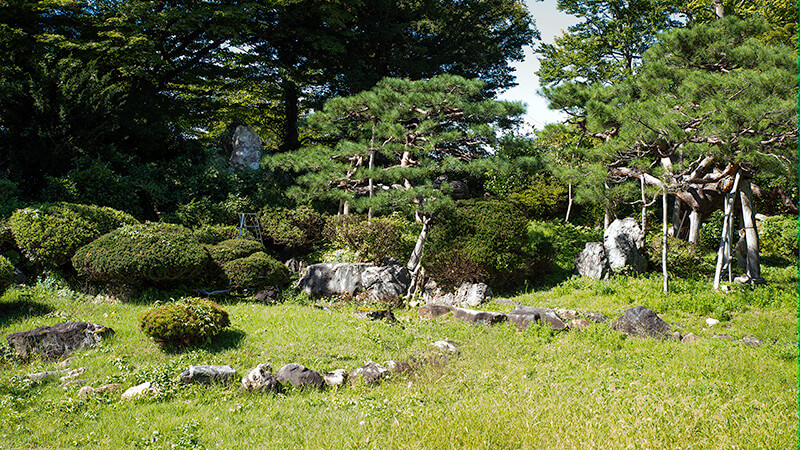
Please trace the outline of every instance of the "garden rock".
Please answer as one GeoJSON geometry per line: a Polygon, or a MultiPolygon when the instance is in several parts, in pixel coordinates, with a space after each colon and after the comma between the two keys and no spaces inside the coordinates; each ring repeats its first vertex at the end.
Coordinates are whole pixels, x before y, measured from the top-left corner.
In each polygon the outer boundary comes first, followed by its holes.
{"type": "Polygon", "coordinates": [[[742,343],[748,346],[753,347],[757,347],[761,345],[762,341],[762,340],[752,336],[746,336],[741,339],[742,343]]]}
{"type": "Polygon", "coordinates": [[[433,343],[432,345],[438,349],[443,352],[455,354],[458,353],[458,349],[456,343],[452,341],[448,340],[440,340],[433,343]]]}
{"type": "Polygon", "coordinates": [[[230,383],[236,375],[236,370],[226,365],[200,365],[198,366],[189,366],[189,368],[180,374],[181,381],[188,384],[193,383],[206,384],[206,385],[215,383],[226,384],[230,383]]]}
{"type": "Polygon", "coordinates": [[[323,379],[326,385],[330,387],[336,387],[344,385],[348,378],[348,372],[344,369],[336,369],[334,371],[322,374],[323,379]]]}
{"type": "Polygon", "coordinates": [[[491,311],[480,311],[462,308],[454,308],[454,317],[463,321],[487,325],[491,325],[505,321],[507,318],[505,314],[491,311]]]}
{"type": "Polygon", "coordinates": [[[607,318],[602,314],[598,312],[589,312],[587,313],[586,314],[586,318],[596,323],[603,323],[607,322],[607,318]]]}
{"type": "Polygon", "coordinates": [[[313,370],[296,363],[290,363],[280,368],[276,374],[276,377],[279,382],[284,385],[289,384],[294,387],[299,388],[303,388],[307,387],[314,388],[322,388],[324,384],[324,380],[320,374],[313,370]]]}
{"type": "Polygon", "coordinates": [[[587,319],[581,318],[576,318],[571,320],[567,324],[567,328],[571,330],[581,331],[586,328],[592,324],[587,319]]]}
{"type": "Polygon", "coordinates": [[[355,383],[360,382],[368,384],[373,384],[378,382],[385,374],[389,372],[389,369],[373,361],[368,361],[366,364],[353,370],[350,376],[351,383],[355,383]]]}
{"type": "Polygon", "coordinates": [[[407,269],[399,263],[381,266],[363,263],[321,263],[310,265],[296,285],[296,289],[304,291],[313,297],[321,297],[339,295],[353,295],[359,292],[367,292],[372,299],[379,300],[389,297],[394,298],[405,294],[412,279],[407,269]]]}
{"type": "Polygon", "coordinates": [[[719,324],[719,320],[712,318],[706,318],[705,321],[708,327],[712,327],[718,324],[719,324]]]}
{"type": "Polygon", "coordinates": [[[629,335],[642,337],[647,336],[657,338],[669,338],[671,335],[671,327],[657,315],[654,311],[642,306],[638,306],[627,310],[624,315],[619,318],[612,323],[611,327],[615,330],[621,331],[629,335]]]}
{"type": "Polygon", "coordinates": [[[61,382],[64,382],[74,378],[76,378],[81,375],[86,371],[86,367],[80,367],[82,368],[74,369],[69,371],[63,376],[60,379],[61,382]]]}
{"type": "Polygon", "coordinates": [[[682,344],[683,343],[694,343],[699,341],[703,339],[702,338],[692,333],[689,333],[681,339],[682,344]]]}
{"type": "Polygon", "coordinates": [[[121,384],[114,383],[112,384],[108,384],[95,388],[91,386],[83,386],[78,392],[78,396],[85,399],[91,394],[96,393],[109,392],[113,392],[117,390],[121,387],[121,384]]]}
{"type": "Polygon", "coordinates": [[[233,136],[233,150],[230,159],[230,164],[235,167],[246,167],[254,170],[259,168],[260,160],[261,138],[251,126],[241,125],[235,129],[233,136]]]}
{"type": "Polygon", "coordinates": [[[291,258],[284,263],[291,273],[296,275],[301,273],[309,266],[306,262],[302,260],[294,258],[291,258]]]}
{"type": "Polygon", "coordinates": [[[66,390],[67,389],[76,386],[81,386],[88,383],[90,381],[87,379],[72,379],[63,383],[62,384],[62,388],[66,390]]]}
{"type": "Polygon", "coordinates": [[[578,315],[577,311],[565,309],[564,308],[560,308],[554,311],[556,312],[556,313],[562,321],[568,321],[576,318],[578,315]]]}
{"type": "Polygon", "coordinates": [[[530,322],[537,321],[548,324],[554,330],[558,331],[565,330],[567,326],[558,316],[555,311],[551,309],[518,305],[515,310],[508,313],[508,320],[516,325],[520,329],[526,329],[530,322]]]}
{"type": "Polygon", "coordinates": [[[385,320],[388,322],[396,322],[397,320],[392,311],[388,309],[368,308],[358,308],[354,313],[356,317],[365,319],[376,320],[385,320]]]}
{"type": "Polygon", "coordinates": [[[277,288],[273,287],[269,287],[260,291],[253,295],[253,298],[257,301],[263,303],[274,303],[278,300],[280,296],[280,292],[277,288]]]}
{"type": "Polygon", "coordinates": [[[82,322],[67,322],[54,325],[52,327],[44,326],[32,330],[9,334],[6,338],[9,344],[22,358],[26,359],[34,353],[50,359],[56,359],[66,355],[73,351],[91,348],[115,333],[111,328],[92,323],[82,322]]]}
{"type": "Polygon", "coordinates": [[[582,250],[575,259],[575,270],[577,274],[597,279],[608,279],[610,275],[610,266],[603,243],[599,242],[587,242],[583,251],[582,250]]]}
{"type": "Polygon", "coordinates": [[[426,285],[422,297],[426,304],[431,304],[451,306],[470,307],[478,306],[487,301],[491,300],[492,296],[491,290],[485,283],[474,283],[464,282],[454,293],[446,293],[440,288],[433,281],[429,281],[426,285]]]}
{"type": "Polygon", "coordinates": [[[154,390],[154,384],[151,382],[146,382],[139,385],[128,388],[122,395],[121,397],[123,400],[127,400],[135,398],[146,394],[154,390]]]}
{"type": "Polygon", "coordinates": [[[418,310],[419,316],[430,319],[438,317],[454,312],[455,308],[451,306],[441,305],[422,305],[418,310]]]}
{"type": "Polygon", "coordinates": [[[64,369],[62,370],[50,371],[46,371],[34,373],[26,375],[26,379],[27,378],[34,381],[39,381],[46,380],[50,378],[54,378],[63,374],[68,370],[64,369]]]}
{"type": "Polygon", "coordinates": [[[253,392],[278,392],[280,389],[280,384],[275,376],[271,373],[272,367],[268,364],[260,364],[250,371],[242,380],[242,385],[245,390],[253,392]]]}
{"type": "Polygon", "coordinates": [[[646,270],[646,260],[641,251],[644,245],[644,235],[636,220],[630,217],[628,218],[614,220],[604,232],[604,240],[603,244],[611,269],[620,269],[626,267],[631,267],[638,272],[642,272],[646,270]]]}

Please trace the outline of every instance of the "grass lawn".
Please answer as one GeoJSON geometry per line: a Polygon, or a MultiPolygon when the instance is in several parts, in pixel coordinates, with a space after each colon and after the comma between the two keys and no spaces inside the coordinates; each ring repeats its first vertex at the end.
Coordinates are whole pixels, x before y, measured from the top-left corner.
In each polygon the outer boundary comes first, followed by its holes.
{"type": "MultiPolygon", "coordinates": [[[[693,333],[705,339],[692,344],[627,337],[601,323],[581,332],[555,332],[535,325],[522,332],[508,323],[491,326],[466,324],[447,317],[429,320],[418,317],[415,309],[396,310],[397,324],[356,318],[353,305],[313,304],[293,299],[273,306],[242,300],[222,301],[233,327],[210,346],[166,353],[139,331],[136,318],[152,304],[85,296],[51,284],[10,290],[0,300],[0,331],[2,335],[69,320],[89,321],[112,327],[117,334],[97,348],[75,353],[72,368],[85,367],[89,386],[121,382],[122,390],[145,381],[157,381],[163,386],[157,395],[130,401],[120,400],[121,391],[77,398],[78,387],[61,388],[58,381],[31,382],[24,375],[54,368],[56,362],[16,360],[4,342],[0,381],[0,448],[281,448],[286,447],[331,448],[796,448],[798,441],[798,266],[763,268],[770,285],[714,294],[708,281],[676,280],[669,295],[660,294],[660,279],[645,276],[602,281],[573,278],[549,290],[526,293],[507,300],[528,305],[602,312],[611,321],[631,306],[649,306],[684,334],[693,333]],[[177,382],[178,374],[191,364],[228,364],[242,376],[259,363],[271,362],[273,369],[294,361],[321,372],[341,368],[350,371],[366,362],[405,358],[443,338],[457,342],[460,352],[445,365],[428,365],[411,374],[394,375],[377,386],[352,385],[321,391],[288,390],[278,395],[243,393],[238,383],[227,387],[185,386],[177,382]],[[716,334],[758,337],[763,344],[753,348],[738,341],[711,338],[716,334]],[[705,325],[707,316],[722,321],[711,329],[705,325]]],[[[508,311],[512,306],[487,302],[485,309],[508,311]]]]}

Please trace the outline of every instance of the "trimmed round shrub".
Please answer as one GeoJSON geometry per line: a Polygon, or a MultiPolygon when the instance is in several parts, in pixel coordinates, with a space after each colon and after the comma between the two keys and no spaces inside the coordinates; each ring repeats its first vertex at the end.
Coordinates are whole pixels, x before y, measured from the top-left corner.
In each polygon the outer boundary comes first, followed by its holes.
{"type": "Polygon", "coordinates": [[[525,251],[539,260],[549,259],[561,268],[567,270],[573,270],[576,256],[584,249],[587,242],[603,242],[603,230],[556,221],[533,221],[528,223],[526,231],[526,240],[525,251]]]}
{"type": "MultiPolygon", "coordinates": [[[[667,237],[667,270],[673,276],[683,278],[705,278],[713,275],[715,270],[715,254],[710,251],[703,250],[702,246],[693,244],[679,238],[667,237]]],[[[648,233],[645,240],[648,265],[658,271],[662,271],[662,233],[660,232],[648,233]]]]}
{"type": "Polygon", "coordinates": [[[766,255],[780,257],[790,257],[797,260],[800,243],[800,222],[797,216],[790,216],[778,215],[768,217],[762,220],[759,229],[759,238],[761,246],[761,251],[766,255]]]}
{"type": "Polygon", "coordinates": [[[236,290],[247,288],[260,289],[269,286],[279,286],[288,282],[290,274],[288,269],[285,265],[266,254],[262,252],[257,252],[247,257],[234,260],[223,265],[223,270],[225,274],[230,281],[230,288],[236,290]]]}
{"type": "Polygon", "coordinates": [[[257,252],[263,252],[265,249],[263,245],[257,241],[245,239],[230,239],[221,242],[215,245],[208,246],[207,249],[213,262],[221,266],[228,262],[249,256],[257,252]]]}
{"type": "Polygon", "coordinates": [[[228,240],[237,238],[239,234],[239,230],[236,226],[228,225],[205,225],[194,231],[194,235],[200,243],[213,245],[228,240]]]}
{"type": "Polygon", "coordinates": [[[207,343],[222,330],[230,325],[229,314],[217,304],[207,299],[189,297],[154,307],[145,311],[139,318],[139,325],[143,332],[158,343],[173,345],[207,343]]]}
{"type": "Polygon", "coordinates": [[[0,295],[2,295],[8,287],[10,287],[12,283],[14,274],[14,267],[8,259],[0,255],[0,295]]]}
{"type": "Polygon", "coordinates": [[[67,264],[78,249],[99,237],[123,225],[138,223],[134,217],[126,213],[106,207],[66,203],[53,203],[17,210],[8,221],[17,244],[27,259],[45,267],[56,268],[67,264]]]}
{"type": "Polygon", "coordinates": [[[134,285],[144,282],[152,282],[157,283],[189,280],[199,275],[207,265],[208,254],[202,245],[195,238],[190,230],[179,225],[162,223],[147,223],[139,225],[128,225],[102,236],[89,244],[79,249],[73,258],[73,264],[80,274],[92,280],[127,285],[134,285]]]}
{"type": "Polygon", "coordinates": [[[296,249],[309,248],[321,240],[326,221],[323,216],[307,206],[299,206],[293,209],[267,206],[263,209],[259,215],[260,222],[265,236],[270,238],[277,244],[296,249]]]}

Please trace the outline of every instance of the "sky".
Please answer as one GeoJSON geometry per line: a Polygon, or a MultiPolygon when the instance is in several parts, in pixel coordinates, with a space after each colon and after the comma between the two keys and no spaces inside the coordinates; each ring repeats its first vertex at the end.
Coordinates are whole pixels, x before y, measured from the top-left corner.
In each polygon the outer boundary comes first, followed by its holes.
{"type": "MultiPolygon", "coordinates": [[[[548,109],[546,99],[538,94],[540,88],[538,78],[535,73],[539,68],[538,55],[534,54],[532,47],[526,47],[525,52],[525,59],[514,64],[518,85],[499,96],[500,100],[521,101],[527,105],[527,111],[525,118],[528,130],[532,127],[537,130],[541,130],[546,124],[562,122],[566,116],[558,111],[548,109]]],[[[535,25],[541,34],[541,41],[536,42],[552,43],[555,36],[559,34],[568,27],[577,23],[579,19],[556,10],[556,0],[546,0],[539,2],[532,0],[525,0],[528,7],[535,21],[535,25]]]]}

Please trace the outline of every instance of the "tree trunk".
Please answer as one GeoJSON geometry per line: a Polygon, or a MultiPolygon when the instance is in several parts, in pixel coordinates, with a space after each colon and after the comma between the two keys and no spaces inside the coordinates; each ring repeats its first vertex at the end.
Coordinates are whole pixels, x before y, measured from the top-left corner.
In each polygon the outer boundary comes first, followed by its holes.
{"type": "Polygon", "coordinates": [[[676,196],[674,200],[672,218],[672,229],[671,236],[677,238],[680,231],[681,223],[681,207],[682,203],[680,199],[676,196]]]}
{"type": "Polygon", "coordinates": [[[570,215],[573,202],[572,193],[572,182],[568,183],[568,205],[565,218],[565,222],[569,222],[570,215]]]}
{"type": "Polygon", "coordinates": [[[344,201],[343,210],[343,214],[345,215],[349,215],[350,213],[350,204],[348,200],[344,201]]]}
{"type": "MultiPolygon", "coordinates": [[[[375,133],[375,124],[373,121],[372,128],[372,133],[370,147],[370,151],[368,167],[370,174],[373,169],[374,165],[375,147],[374,149],[375,133]]],[[[369,194],[369,198],[372,199],[374,195],[374,185],[373,178],[370,176],[368,183],[369,194]]],[[[368,223],[370,224],[373,217],[373,209],[371,205],[368,210],[368,223]]]]}
{"type": "Polygon", "coordinates": [[[662,264],[663,286],[663,292],[668,293],[668,275],[667,264],[668,228],[667,194],[665,190],[662,194],[662,245],[662,264]]]}
{"type": "Polygon", "coordinates": [[[644,177],[640,177],[640,181],[641,199],[642,203],[641,222],[641,227],[643,235],[646,235],[646,217],[647,207],[645,191],[645,186],[644,177]]]}
{"type": "Polygon", "coordinates": [[[742,214],[747,250],[747,276],[749,280],[754,283],[760,284],[764,282],[760,275],[759,245],[758,236],[755,220],[755,213],[752,202],[752,193],[749,180],[744,180],[740,189],[740,196],[742,208],[742,214]]]}
{"type": "Polygon", "coordinates": [[[699,211],[692,210],[689,216],[690,220],[690,226],[689,231],[688,242],[692,244],[698,244],[699,240],[699,235],[701,223],[701,215],[699,211]]]}
{"type": "Polygon", "coordinates": [[[722,235],[718,251],[713,288],[715,290],[719,289],[720,282],[723,268],[727,264],[729,275],[729,281],[730,283],[731,260],[730,250],[731,244],[732,214],[734,201],[737,194],[738,186],[740,180],[741,172],[736,172],[733,186],[731,190],[726,196],[724,208],[724,217],[722,235]]]}
{"type": "Polygon", "coordinates": [[[421,261],[423,254],[424,243],[429,229],[431,219],[432,218],[422,214],[422,223],[423,225],[415,245],[415,247],[410,257],[406,267],[411,274],[411,279],[407,293],[409,297],[415,292],[418,282],[422,266],[421,261]]]}
{"type": "Polygon", "coordinates": [[[285,117],[283,143],[282,149],[286,150],[295,150],[300,147],[298,129],[298,110],[299,94],[297,85],[292,81],[285,78],[282,84],[284,97],[284,109],[285,117]]]}

